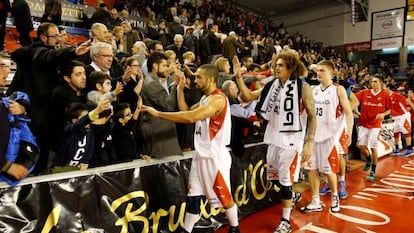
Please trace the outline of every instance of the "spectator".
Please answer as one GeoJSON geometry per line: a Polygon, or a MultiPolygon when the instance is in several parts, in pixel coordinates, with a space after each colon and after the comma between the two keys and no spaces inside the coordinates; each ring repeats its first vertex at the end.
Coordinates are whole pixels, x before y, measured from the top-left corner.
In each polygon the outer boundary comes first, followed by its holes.
{"type": "Polygon", "coordinates": [[[123,21],[121,24],[124,30],[125,39],[125,43],[126,49],[125,47],[125,52],[130,52],[133,46],[137,41],[141,41],[143,39],[142,37],[137,30],[133,29],[128,21],[123,21]]]}
{"type": "Polygon", "coordinates": [[[100,23],[104,24],[106,20],[107,19],[111,17],[110,13],[108,11],[107,6],[105,3],[101,3],[100,2],[99,7],[97,7],[95,12],[93,14],[90,20],[90,21],[92,25],[96,23],[100,23]]]}
{"type": "MultiPolygon", "coordinates": [[[[112,129],[112,125],[109,120],[113,114],[113,107],[111,103],[105,108],[108,109],[100,114],[100,119],[93,122],[91,129],[94,135],[94,144],[93,157],[89,164],[92,167],[107,165],[118,161],[117,154],[113,144],[112,129]]],[[[122,92],[123,88],[122,84],[118,82],[115,89],[112,92],[111,77],[107,74],[100,71],[93,71],[89,77],[95,87],[95,89],[87,93],[87,104],[93,108],[103,99],[107,99],[113,102],[117,100],[118,95],[122,92]]]]}
{"type": "Polygon", "coordinates": [[[232,60],[234,56],[237,56],[237,48],[241,49],[242,50],[248,50],[249,48],[245,46],[238,41],[237,34],[233,31],[231,31],[226,39],[224,39],[223,44],[223,56],[228,59],[231,60],[232,60]]]}
{"type": "Polygon", "coordinates": [[[90,48],[87,41],[76,48],[54,48],[60,43],[60,35],[57,26],[51,23],[43,23],[39,26],[37,31],[39,42],[35,43],[28,47],[24,47],[16,50],[11,54],[11,58],[16,62],[17,66],[16,74],[8,91],[12,92],[18,90],[24,91],[28,94],[31,101],[31,115],[33,132],[38,141],[41,155],[36,168],[38,172],[46,168],[50,143],[49,127],[50,121],[49,110],[50,112],[50,100],[53,89],[59,84],[60,80],[59,76],[57,72],[58,68],[67,64],[72,60],[88,52],[90,48]]]}
{"type": "MultiPolygon", "coordinates": [[[[22,46],[27,46],[32,44],[32,40],[30,37],[30,33],[33,29],[33,23],[31,17],[30,9],[29,6],[25,0],[14,0],[12,6],[12,14],[14,18],[14,23],[18,32],[19,32],[19,41],[22,46]]],[[[2,43],[0,42],[0,44],[4,44],[2,43]]],[[[1,38],[1,33],[0,36],[1,38]]],[[[0,22],[3,25],[2,23],[0,22]]]]}
{"type": "MultiPolygon", "coordinates": [[[[51,144],[51,151],[57,154],[61,145],[63,137],[63,132],[65,124],[70,119],[66,119],[65,108],[71,103],[82,103],[86,104],[86,94],[83,90],[86,88],[86,84],[85,65],[79,61],[73,60],[66,65],[62,71],[62,74],[64,82],[53,89],[51,97],[51,114],[50,112],[51,120],[51,138],[50,136],[51,144]]],[[[54,158],[55,159],[58,157],[51,153],[49,161],[50,163],[55,164],[54,158]]]]}
{"type": "Polygon", "coordinates": [[[173,36],[177,35],[175,34],[184,35],[184,28],[181,24],[180,18],[177,16],[175,16],[174,19],[174,21],[170,24],[169,29],[170,31],[172,36],[173,36]]]}
{"type": "Polygon", "coordinates": [[[6,19],[9,17],[11,17],[11,10],[12,12],[11,6],[9,0],[0,0],[1,7],[0,10],[0,26],[1,24],[0,31],[0,51],[4,50],[4,43],[6,32],[6,26],[5,28],[6,23],[6,19]]]}
{"type": "Polygon", "coordinates": [[[148,50],[146,44],[142,41],[136,41],[131,49],[131,52],[133,57],[138,60],[139,65],[141,66],[144,62],[148,53],[148,50]]]}
{"type": "Polygon", "coordinates": [[[184,42],[183,36],[179,34],[176,34],[174,37],[174,44],[172,44],[166,47],[166,50],[171,50],[175,52],[178,60],[179,60],[180,64],[182,64],[184,63],[182,55],[189,50],[188,49],[188,48],[183,45],[183,40],[184,42]]]}
{"type": "Polygon", "coordinates": [[[61,25],[62,23],[61,17],[62,15],[62,5],[61,0],[45,0],[45,3],[44,14],[43,14],[41,22],[47,22],[52,23],[56,25],[61,25]]]}
{"type": "Polygon", "coordinates": [[[116,26],[120,26],[122,22],[122,20],[118,15],[118,11],[114,8],[110,10],[110,17],[105,20],[104,22],[106,26],[109,30],[114,30],[112,29],[116,26]]]}
{"type": "MultiPolygon", "coordinates": [[[[163,46],[160,41],[155,40],[150,42],[149,41],[148,47],[149,53],[150,55],[155,52],[159,52],[162,53],[164,51],[163,46]]],[[[141,68],[143,73],[145,77],[148,76],[149,72],[148,69],[147,60],[146,58],[142,64],[141,63],[141,68]]]]}
{"type": "Polygon", "coordinates": [[[234,76],[230,74],[230,64],[228,59],[223,57],[221,57],[217,59],[213,65],[216,67],[219,73],[219,75],[217,83],[218,88],[221,88],[224,82],[228,80],[232,80],[233,77],[234,76]]]}
{"type": "Polygon", "coordinates": [[[119,98],[120,102],[124,102],[128,103],[132,111],[135,111],[136,107],[136,104],[138,100],[138,96],[140,95],[144,79],[139,63],[137,59],[133,57],[125,58],[121,62],[124,68],[124,74],[113,81],[117,82],[121,82],[123,85],[123,90],[121,94],[120,92],[119,98]]]}
{"type": "Polygon", "coordinates": [[[98,104],[96,108],[88,113],[88,107],[82,103],[72,103],[64,110],[69,120],[64,129],[64,133],[63,142],[60,151],[61,151],[58,166],[71,166],[77,169],[84,170],[88,168],[90,163],[92,162],[94,150],[94,134],[89,125],[94,121],[98,120],[101,113],[109,108],[110,99],[102,99],[98,104]]]}
{"type": "MultiPolygon", "coordinates": [[[[1,100],[0,100],[0,157],[0,171],[3,175],[4,173],[8,174],[16,179],[21,179],[25,177],[29,174],[28,168],[21,164],[16,163],[9,160],[5,157],[9,141],[9,137],[11,130],[11,126],[8,119],[8,114],[18,115],[25,114],[26,110],[25,106],[13,100],[8,103],[10,104],[7,108],[1,100]]],[[[10,71],[9,66],[2,55],[0,58],[0,88],[6,87],[6,79],[10,71]]],[[[3,92],[0,92],[0,98],[6,97],[3,92]]]]}
{"type": "Polygon", "coordinates": [[[212,54],[208,38],[208,30],[203,30],[202,36],[200,37],[199,42],[199,51],[200,63],[202,64],[206,64],[210,62],[210,59],[212,54]]]}
{"type": "MultiPolygon", "coordinates": [[[[167,58],[163,53],[155,52],[148,57],[147,66],[149,73],[145,78],[141,96],[144,104],[163,111],[175,111],[177,108],[177,102],[176,85],[172,86],[169,90],[166,85],[162,84],[168,76],[167,69],[167,58]]],[[[159,158],[171,155],[181,155],[182,152],[179,146],[175,124],[175,123],[169,121],[156,118],[148,114],[144,114],[140,117],[140,121],[138,127],[141,133],[142,143],[141,153],[152,157],[159,158]]]]}
{"type": "Polygon", "coordinates": [[[87,65],[85,69],[86,70],[87,84],[87,89],[90,90],[95,88],[94,86],[90,85],[89,81],[89,77],[92,72],[95,71],[101,71],[107,73],[108,75],[116,77],[111,69],[113,60],[113,56],[112,47],[110,44],[103,42],[98,42],[93,44],[90,53],[92,60],[91,64],[87,65]]]}
{"type": "Polygon", "coordinates": [[[120,103],[117,107],[114,116],[113,140],[114,146],[118,156],[118,161],[130,161],[141,157],[144,161],[150,158],[148,156],[140,155],[138,151],[136,135],[136,128],[141,107],[139,101],[133,105],[140,106],[134,111],[132,111],[128,103],[120,103]]]}

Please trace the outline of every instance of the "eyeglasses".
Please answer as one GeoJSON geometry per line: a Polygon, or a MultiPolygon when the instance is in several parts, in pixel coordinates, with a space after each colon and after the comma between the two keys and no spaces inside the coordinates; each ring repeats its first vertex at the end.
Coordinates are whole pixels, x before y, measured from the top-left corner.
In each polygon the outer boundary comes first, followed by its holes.
{"type": "Polygon", "coordinates": [[[111,55],[99,54],[97,55],[105,58],[112,58],[113,57],[112,53],[111,55]]]}
{"type": "Polygon", "coordinates": [[[58,34],[54,35],[46,35],[47,37],[58,38],[62,37],[62,35],[58,34]]]}

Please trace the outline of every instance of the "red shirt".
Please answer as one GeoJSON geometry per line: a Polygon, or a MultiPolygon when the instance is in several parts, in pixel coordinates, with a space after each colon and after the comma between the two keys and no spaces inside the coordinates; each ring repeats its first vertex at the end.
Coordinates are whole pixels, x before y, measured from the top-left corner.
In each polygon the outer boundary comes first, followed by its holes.
{"type": "MultiPolygon", "coordinates": [[[[407,107],[408,110],[411,114],[411,121],[414,122],[414,109],[412,108],[408,105],[407,104],[408,109],[407,107]]],[[[410,98],[411,102],[414,103],[414,98],[410,98]]]]}
{"type": "Polygon", "coordinates": [[[402,115],[407,112],[407,108],[406,97],[400,93],[396,92],[392,92],[390,95],[391,105],[391,116],[398,116],[402,115]]]}
{"type": "Polygon", "coordinates": [[[355,94],[360,102],[360,109],[361,107],[360,113],[361,113],[359,118],[358,125],[362,126],[366,128],[381,128],[382,120],[376,118],[377,114],[383,113],[388,109],[390,109],[391,102],[388,93],[382,90],[378,94],[374,95],[371,89],[362,90],[355,94]]]}

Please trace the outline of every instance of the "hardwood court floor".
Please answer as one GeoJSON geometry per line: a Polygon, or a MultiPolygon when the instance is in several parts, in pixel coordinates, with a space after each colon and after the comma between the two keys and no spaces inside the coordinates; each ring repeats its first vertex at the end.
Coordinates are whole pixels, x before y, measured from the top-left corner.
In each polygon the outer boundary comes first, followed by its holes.
{"type": "MultiPolygon", "coordinates": [[[[321,196],[321,199],[325,205],[322,212],[302,213],[299,209],[309,203],[311,199],[310,189],[306,189],[306,183],[301,184],[301,189],[307,190],[302,193],[303,197],[292,214],[291,221],[293,232],[303,233],[308,232],[331,233],[337,232],[340,233],[374,233],[372,232],[386,233],[414,232],[414,156],[404,158],[397,156],[386,156],[380,159],[377,168],[377,178],[374,183],[366,180],[368,172],[364,172],[362,168],[364,164],[362,161],[349,161],[347,176],[348,196],[345,200],[341,200],[341,212],[334,214],[329,212],[330,202],[330,195],[321,196]]],[[[242,233],[272,233],[278,224],[281,217],[281,205],[277,204],[241,220],[240,225],[242,233]]],[[[226,233],[228,228],[224,227],[217,232],[219,233],[226,233]]]]}

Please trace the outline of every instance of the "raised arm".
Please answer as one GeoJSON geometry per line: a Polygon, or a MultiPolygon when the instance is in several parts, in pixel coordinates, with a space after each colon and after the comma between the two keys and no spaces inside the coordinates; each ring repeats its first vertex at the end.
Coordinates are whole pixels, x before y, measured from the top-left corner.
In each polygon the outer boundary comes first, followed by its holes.
{"type": "Polygon", "coordinates": [[[262,91],[262,89],[251,91],[245,84],[240,71],[241,66],[237,56],[234,56],[232,60],[233,64],[233,68],[236,81],[237,84],[240,91],[241,97],[246,101],[251,101],[256,100],[259,98],[262,91]]]}
{"type": "Polygon", "coordinates": [[[202,120],[214,115],[218,115],[222,111],[226,105],[226,97],[219,95],[213,95],[208,101],[205,105],[201,106],[200,105],[196,108],[192,110],[176,112],[162,112],[158,111],[151,107],[145,106],[142,107],[142,111],[145,111],[154,116],[157,117],[168,120],[181,123],[193,123],[197,121],[202,120]]]}

